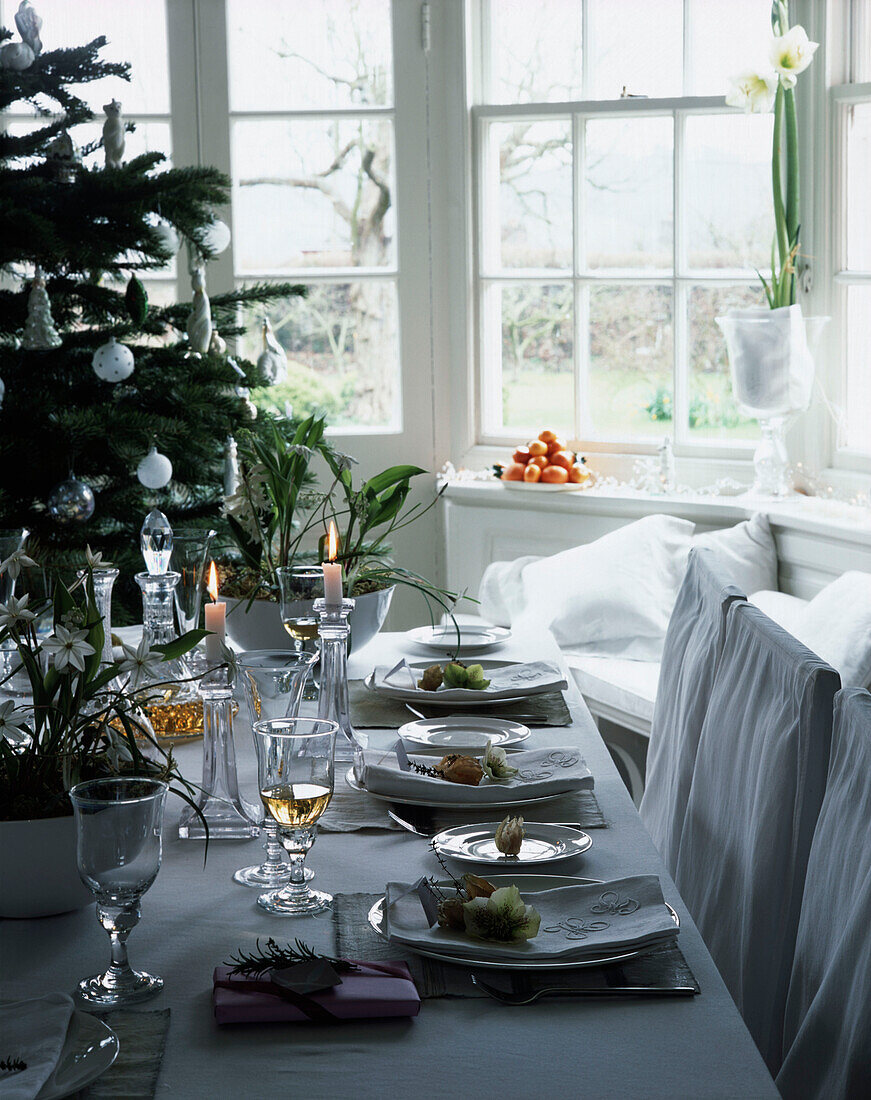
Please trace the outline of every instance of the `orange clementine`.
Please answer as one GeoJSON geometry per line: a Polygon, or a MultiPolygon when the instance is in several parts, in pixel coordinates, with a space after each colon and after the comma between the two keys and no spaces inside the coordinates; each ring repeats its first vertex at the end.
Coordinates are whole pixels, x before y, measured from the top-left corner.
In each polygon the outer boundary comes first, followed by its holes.
{"type": "Polygon", "coordinates": [[[539,481],[542,475],[542,468],[532,462],[524,468],[523,477],[522,476],[523,481],[530,483],[534,483],[539,481]]]}
{"type": "Polygon", "coordinates": [[[538,437],[539,441],[548,444],[556,440],[557,436],[555,432],[551,430],[543,430],[538,437]]]}
{"type": "Polygon", "coordinates": [[[583,483],[589,476],[589,472],[582,466],[574,464],[568,472],[570,482],[577,484],[583,483]]]}
{"type": "Polygon", "coordinates": [[[565,443],[559,439],[555,439],[547,444],[548,448],[548,454],[549,456],[566,449],[565,443]]]}
{"type": "Polygon", "coordinates": [[[529,444],[529,452],[532,457],[545,456],[547,453],[547,444],[536,439],[529,444]]]}
{"type": "Polygon", "coordinates": [[[518,481],[523,480],[524,472],[525,468],[523,464],[519,463],[512,463],[503,470],[502,476],[502,480],[509,481],[518,481]]]}
{"type": "Polygon", "coordinates": [[[530,459],[528,465],[535,465],[543,470],[549,465],[547,456],[537,456],[530,459]]]}
{"type": "Polygon", "coordinates": [[[551,465],[562,467],[566,470],[570,470],[574,463],[574,456],[571,452],[563,450],[551,455],[549,460],[551,465]]]}
{"type": "Polygon", "coordinates": [[[561,466],[551,465],[542,471],[541,478],[541,482],[552,484],[564,484],[568,482],[569,478],[569,474],[567,470],[561,466]]]}
{"type": "Polygon", "coordinates": [[[514,462],[526,465],[525,464],[529,461],[530,455],[529,447],[525,446],[520,446],[514,451],[513,458],[514,462]]]}

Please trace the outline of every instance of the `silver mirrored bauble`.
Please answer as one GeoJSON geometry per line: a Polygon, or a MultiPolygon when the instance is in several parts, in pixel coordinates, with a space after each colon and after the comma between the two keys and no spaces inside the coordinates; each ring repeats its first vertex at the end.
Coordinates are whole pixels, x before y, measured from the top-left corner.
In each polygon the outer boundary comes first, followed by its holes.
{"type": "Polygon", "coordinates": [[[55,486],[47,499],[47,510],[52,519],[60,525],[70,525],[87,522],[95,511],[95,496],[93,490],[88,485],[73,476],[55,486]]]}

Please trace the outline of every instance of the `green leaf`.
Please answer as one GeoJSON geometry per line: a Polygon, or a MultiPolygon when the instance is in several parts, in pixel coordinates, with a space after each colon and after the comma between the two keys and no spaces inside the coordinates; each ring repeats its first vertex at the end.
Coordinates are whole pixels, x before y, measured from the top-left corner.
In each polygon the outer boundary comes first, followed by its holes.
{"type": "Polygon", "coordinates": [[[412,477],[426,473],[424,469],[411,465],[399,465],[390,467],[367,481],[364,485],[364,489],[380,493],[386,489],[403,481],[407,482],[412,477]]]}
{"type": "Polygon", "coordinates": [[[172,660],[182,656],[196,646],[210,632],[200,629],[195,629],[187,632],[171,642],[152,646],[154,650],[163,654],[165,660],[172,660]]]}

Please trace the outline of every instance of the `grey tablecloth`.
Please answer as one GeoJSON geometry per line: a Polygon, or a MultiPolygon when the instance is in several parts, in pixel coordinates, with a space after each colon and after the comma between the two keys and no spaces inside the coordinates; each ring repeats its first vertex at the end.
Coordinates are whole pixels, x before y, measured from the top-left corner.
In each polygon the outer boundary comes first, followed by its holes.
{"type": "MultiPolygon", "coordinates": [[[[448,1095],[564,1097],[619,1098],[777,1098],[774,1086],[634,808],[578,694],[570,689],[575,727],[534,733],[533,737],[576,738],[596,778],[596,791],[611,827],[597,831],[591,852],[560,870],[600,878],[650,872],[661,874],[664,895],[682,918],[681,947],[703,990],[700,997],[678,1001],[547,1002],[517,1010],[487,1000],[431,1000],[415,1020],[352,1023],[331,1029],[305,1025],[218,1029],[211,1015],[211,969],[240,945],[253,945],[256,937],[302,938],[321,948],[332,947],[332,917],[285,920],[258,911],[254,893],[232,883],[232,871],[260,857],[259,842],[214,843],[204,870],[201,843],[173,839],[179,804],[170,804],[164,867],[144,900],[142,922],[129,938],[131,961],[164,976],[167,987],[148,1008],[172,1007],[172,1020],[159,1087],[167,1097],[269,1100],[279,1094],[314,1098],[448,1095]]],[[[108,941],[89,909],[54,918],[4,923],[1,939],[3,996],[35,996],[55,989],[71,990],[76,980],[107,965],[108,941]]],[[[389,878],[436,874],[439,869],[424,841],[404,832],[321,835],[310,858],[321,888],[347,892],[376,892],[389,878]]],[[[350,664],[355,677],[402,655],[398,636],[381,636],[350,664]]],[[[237,740],[243,790],[254,795],[253,753],[242,729],[237,740]]],[[[183,769],[197,776],[202,747],[190,744],[177,750],[183,769]]],[[[500,654],[511,660],[523,656],[507,647],[500,654]]]]}

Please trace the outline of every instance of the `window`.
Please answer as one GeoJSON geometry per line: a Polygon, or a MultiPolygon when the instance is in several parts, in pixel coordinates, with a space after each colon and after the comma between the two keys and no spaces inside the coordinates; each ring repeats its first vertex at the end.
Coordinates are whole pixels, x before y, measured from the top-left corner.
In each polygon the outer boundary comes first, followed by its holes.
{"type": "MultiPolygon", "coordinates": [[[[256,18],[252,18],[250,0],[226,0],[229,84],[235,278],[240,285],[277,280],[305,284],[308,294],[269,307],[270,324],[289,355],[289,380],[254,397],[267,404],[291,404],[298,413],[317,405],[327,410],[332,425],[369,429],[397,428],[400,419],[398,286],[391,0],[258,0],[256,18]]],[[[242,350],[256,359],[258,311],[245,318],[251,337],[242,350]]]]}
{"type": "Polygon", "coordinates": [[[480,437],[484,442],[512,439],[547,425],[601,449],[643,449],[671,433],[679,447],[708,451],[748,447],[758,428],[741,416],[732,398],[725,346],[714,318],[730,307],[765,304],[756,270],[767,272],[772,234],[770,171],[772,117],[737,113],[723,106],[730,79],[770,35],[769,0],[657,0],[539,0],[534,21],[524,0],[479,0],[474,130],[476,189],[480,437]]]}
{"type": "Polygon", "coordinates": [[[859,2],[852,5],[850,81],[831,88],[837,158],[841,170],[840,189],[834,193],[832,233],[835,289],[833,309],[842,365],[841,395],[844,412],[840,418],[838,445],[848,463],[850,455],[871,456],[871,190],[868,185],[871,178],[871,16],[867,4],[859,2]]]}

